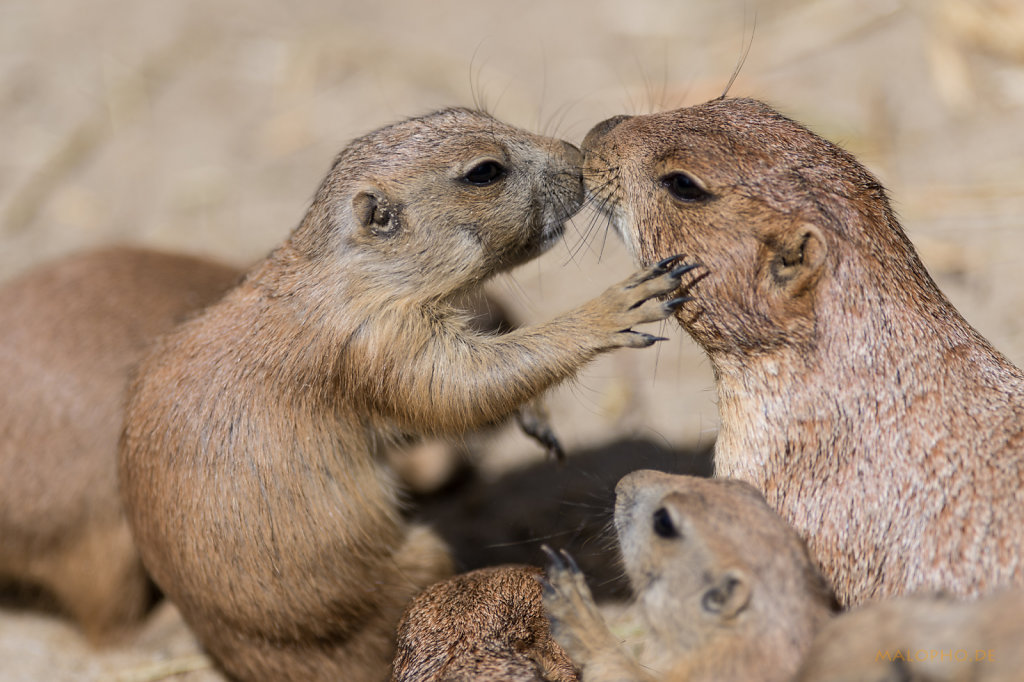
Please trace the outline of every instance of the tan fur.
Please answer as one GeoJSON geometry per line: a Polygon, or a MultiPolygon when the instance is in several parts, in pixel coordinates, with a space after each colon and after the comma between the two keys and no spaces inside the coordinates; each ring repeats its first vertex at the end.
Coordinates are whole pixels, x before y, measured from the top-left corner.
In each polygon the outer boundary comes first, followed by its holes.
{"type": "Polygon", "coordinates": [[[601,618],[583,576],[571,563],[556,560],[549,570],[550,586],[543,597],[556,639],[580,668],[585,682],[609,682],[613,680],[782,681],[790,679],[818,629],[830,616],[831,595],[799,536],[767,505],[757,489],[741,481],[704,479],[643,470],[624,477],[617,486],[615,524],[625,565],[646,631],[646,656],[643,667],[626,651],[601,618]]]}
{"type": "Polygon", "coordinates": [[[0,579],[44,589],[68,612],[94,641],[109,640],[135,624],[151,600],[148,582],[133,544],[117,493],[116,451],[128,373],[148,343],[193,311],[215,300],[239,279],[239,271],[201,259],[126,248],[114,248],[70,257],[36,268],[0,288],[0,474],[0,579]]]}
{"type": "Polygon", "coordinates": [[[397,647],[392,682],[474,682],[478,680],[575,682],[577,678],[573,665],[562,649],[551,637],[549,624],[541,602],[540,568],[526,566],[501,566],[479,569],[431,586],[412,602],[398,626],[397,647]]]}
{"type": "Polygon", "coordinates": [[[1024,674],[1024,590],[1014,589],[1000,592],[976,601],[959,601],[941,597],[919,596],[898,598],[869,604],[837,618],[821,630],[796,679],[802,682],[953,682],[967,680],[974,682],[1019,682],[1024,674]]]}
{"type": "Polygon", "coordinates": [[[339,156],[297,230],[219,303],[163,339],[142,364],[131,392],[120,453],[121,486],[132,527],[146,567],[219,663],[234,677],[255,680],[370,680],[387,678],[395,627],[408,600],[452,570],[446,550],[432,531],[403,522],[394,478],[378,457],[382,446],[398,434],[454,433],[500,420],[604,350],[652,344],[654,338],[629,331],[631,325],[666,317],[673,306],[649,299],[678,287],[679,276],[663,267],[648,269],[565,316],[498,336],[474,332],[451,302],[498,272],[537,256],[561,235],[562,223],[579,207],[582,196],[578,149],[559,141],[528,134],[475,111],[452,109],[391,125],[352,142],[339,156]],[[483,187],[463,180],[487,158],[501,162],[506,173],[483,187]]]}
{"type": "MultiPolygon", "coordinates": [[[[470,434],[458,434],[453,437],[409,438],[388,448],[385,453],[387,463],[408,491],[418,495],[434,494],[454,479],[457,474],[473,464],[470,455],[474,452],[486,452],[487,442],[494,434],[495,427],[489,426],[470,434]]],[[[477,291],[457,303],[457,307],[465,309],[468,323],[472,329],[485,334],[507,333],[520,325],[496,298],[482,291],[477,291]]],[[[516,420],[522,432],[534,440],[554,459],[564,459],[564,452],[551,424],[546,404],[542,396],[520,407],[516,414],[516,420]]]]}
{"type": "Polygon", "coordinates": [[[844,604],[927,589],[943,589],[967,596],[1024,578],[1024,374],[980,336],[939,292],[893,214],[882,185],[849,154],[756,100],[726,99],[659,114],[611,119],[593,128],[584,143],[587,188],[642,263],[679,251],[704,264],[706,274],[688,290],[696,299],[678,312],[679,322],[706,351],[716,373],[722,426],[716,446],[716,474],[750,481],[806,539],[844,604]],[[678,173],[687,173],[707,194],[690,201],[672,196],[678,173]]]}

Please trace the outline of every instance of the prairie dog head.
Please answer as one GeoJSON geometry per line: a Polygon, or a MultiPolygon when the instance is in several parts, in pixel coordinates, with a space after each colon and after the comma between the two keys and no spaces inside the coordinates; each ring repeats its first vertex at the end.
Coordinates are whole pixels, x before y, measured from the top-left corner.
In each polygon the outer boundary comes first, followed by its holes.
{"type": "Polygon", "coordinates": [[[387,287],[398,297],[443,298],[478,284],[490,276],[537,257],[562,236],[564,222],[578,210],[583,198],[580,151],[572,145],[509,126],[481,112],[454,107],[393,124],[356,139],[341,152],[319,190],[309,212],[291,240],[295,248],[306,257],[320,260],[329,266],[332,260],[348,260],[363,277],[365,286],[387,287]]]}
{"type": "Polygon", "coordinates": [[[768,507],[758,490],[741,481],[704,479],[645,470],[626,475],[616,487],[615,524],[626,569],[642,613],[652,633],[661,640],[665,649],[678,651],[702,649],[720,637],[757,637],[780,631],[809,643],[816,616],[827,611],[828,591],[799,536],[768,507]]]}
{"type": "Polygon", "coordinates": [[[710,350],[755,354],[813,339],[816,319],[822,317],[822,297],[858,304],[858,289],[849,287],[850,281],[919,296],[933,286],[891,210],[883,187],[852,155],[761,102],[749,99],[720,99],[690,107],[644,116],[617,116],[594,126],[583,142],[587,191],[639,261],[645,264],[679,252],[706,266],[708,276],[693,289],[699,304],[679,310],[679,319],[696,340],[710,350]]]}

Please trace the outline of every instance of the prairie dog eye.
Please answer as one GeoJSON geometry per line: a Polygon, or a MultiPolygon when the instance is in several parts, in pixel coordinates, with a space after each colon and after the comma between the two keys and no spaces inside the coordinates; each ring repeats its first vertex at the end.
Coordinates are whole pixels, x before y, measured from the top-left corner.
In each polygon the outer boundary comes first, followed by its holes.
{"type": "Polygon", "coordinates": [[[661,507],[654,512],[652,519],[652,527],[655,534],[662,538],[671,539],[681,537],[681,532],[676,526],[669,512],[665,507],[661,507]]]}
{"type": "Polygon", "coordinates": [[[469,184],[477,186],[486,186],[494,183],[504,177],[506,171],[504,166],[497,161],[491,160],[485,160],[473,166],[463,177],[463,181],[469,184]]]}
{"type": "Polygon", "coordinates": [[[673,197],[681,201],[688,202],[697,202],[706,200],[711,196],[693,177],[686,173],[682,172],[673,172],[666,175],[661,178],[661,183],[669,192],[673,197]]]}

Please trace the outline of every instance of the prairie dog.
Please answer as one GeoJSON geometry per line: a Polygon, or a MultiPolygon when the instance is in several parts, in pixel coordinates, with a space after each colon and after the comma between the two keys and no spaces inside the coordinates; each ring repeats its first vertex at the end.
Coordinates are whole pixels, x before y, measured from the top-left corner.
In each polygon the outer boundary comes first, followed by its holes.
{"type": "Polygon", "coordinates": [[[93,643],[109,642],[134,627],[154,597],[131,537],[118,495],[116,465],[118,439],[129,372],[150,341],[225,292],[239,279],[240,270],[203,259],[119,246],[75,255],[38,266],[0,287],[0,473],[0,581],[42,589],[79,624],[93,643]]]}
{"type": "Polygon", "coordinates": [[[474,682],[478,680],[501,680],[505,682],[526,682],[548,680],[552,682],[575,682],[577,678],[573,665],[564,651],[551,637],[549,625],[541,600],[540,569],[532,566],[505,565],[478,569],[433,585],[416,597],[403,616],[398,628],[397,647],[392,682],[474,682]]]}
{"type": "Polygon", "coordinates": [[[716,376],[721,426],[715,449],[716,476],[743,479],[761,490],[771,506],[800,531],[844,605],[905,593],[940,590],[971,596],[1024,578],[1024,375],[966,322],[935,285],[898,222],[880,183],[850,154],[760,102],[747,99],[720,99],[687,108],[644,116],[619,116],[595,125],[583,142],[588,191],[641,263],[686,252],[705,269],[687,292],[695,299],[677,312],[678,322],[707,353],[716,376]]]}
{"type": "Polygon", "coordinates": [[[682,269],[674,258],[642,271],[590,302],[546,323],[495,336],[474,332],[452,302],[500,272],[538,256],[561,237],[564,222],[578,209],[583,195],[578,149],[564,142],[527,133],[473,110],[447,109],[379,129],[350,143],[337,158],[297,229],[217,304],[161,339],[140,366],[130,394],[120,452],[120,483],[132,529],[146,568],[220,665],[233,677],[250,680],[373,680],[386,678],[392,658],[395,628],[406,604],[418,591],[451,574],[448,552],[431,530],[403,522],[394,477],[377,455],[396,435],[458,433],[505,417],[600,353],[621,347],[647,347],[658,339],[629,329],[635,324],[666,318],[680,303],[655,298],[678,288],[682,269]]]}
{"type": "Polygon", "coordinates": [[[789,681],[820,626],[830,618],[832,595],[799,537],[766,503],[756,488],[740,481],[707,479],[643,470],[625,476],[616,487],[615,525],[626,571],[636,596],[636,606],[646,629],[644,665],[627,652],[602,619],[583,577],[569,557],[552,554],[544,598],[554,636],[582,672],[583,682],[610,682],[614,680],[708,680],[789,681]]]}

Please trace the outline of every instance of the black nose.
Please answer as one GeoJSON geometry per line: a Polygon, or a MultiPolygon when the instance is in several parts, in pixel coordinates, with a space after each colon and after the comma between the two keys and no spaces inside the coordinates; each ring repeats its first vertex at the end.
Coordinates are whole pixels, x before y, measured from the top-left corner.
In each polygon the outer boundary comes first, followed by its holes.
{"type": "Polygon", "coordinates": [[[599,141],[601,137],[607,134],[618,125],[632,117],[627,115],[618,115],[605,120],[597,124],[589,131],[585,137],[582,145],[585,150],[591,147],[599,141]]]}

